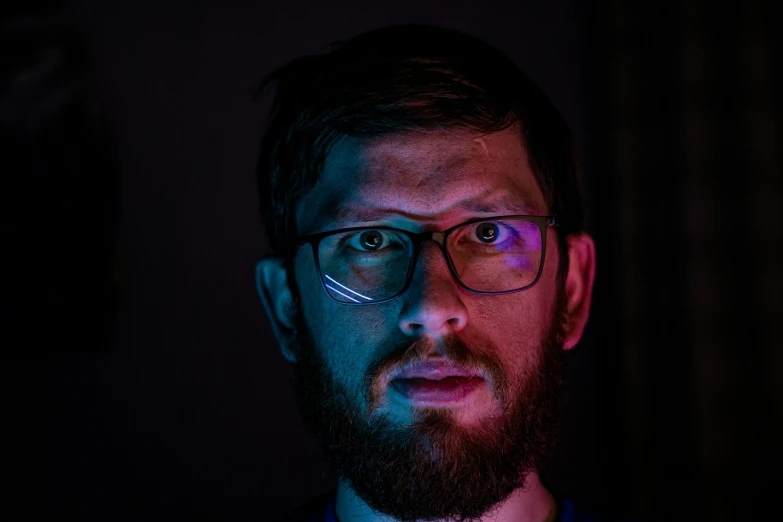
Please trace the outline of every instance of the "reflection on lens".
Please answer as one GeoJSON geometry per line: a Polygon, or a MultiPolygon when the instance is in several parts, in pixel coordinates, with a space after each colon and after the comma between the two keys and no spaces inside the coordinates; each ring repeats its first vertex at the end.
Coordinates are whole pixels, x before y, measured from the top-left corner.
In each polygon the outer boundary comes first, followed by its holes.
{"type": "Polygon", "coordinates": [[[383,229],[363,229],[329,236],[322,240],[318,248],[319,263],[323,277],[324,286],[330,296],[339,302],[358,304],[384,300],[398,293],[404,285],[410,264],[413,249],[409,238],[401,232],[383,229]]]}
{"type": "MultiPolygon", "coordinates": [[[[349,292],[355,296],[368,301],[373,301],[373,299],[369,297],[363,295],[340,283],[331,277],[327,274],[324,274],[324,277],[340,287],[344,290],[349,292]]],[[[342,292],[325,283],[326,288],[339,295],[345,298],[358,303],[359,301],[353,297],[342,292]]]]}

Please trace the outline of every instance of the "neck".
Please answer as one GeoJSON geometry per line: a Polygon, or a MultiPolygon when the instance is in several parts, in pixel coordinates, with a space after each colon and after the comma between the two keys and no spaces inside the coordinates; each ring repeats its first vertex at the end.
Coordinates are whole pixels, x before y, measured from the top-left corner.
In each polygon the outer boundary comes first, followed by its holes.
{"type": "MultiPolygon", "coordinates": [[[[531,473],[526,478],[524,488],[516,490],[503,502],[499,508],[481,518],[479,522],[553,522],[556,517],[556,503],[552,495],[541,483],[537,474],[531,473]]],[[[353,490],[342,478],[338,485],[336,500],[336,514],[339,522],[396,522],[396,520],[372,510],[353,490]]]]}

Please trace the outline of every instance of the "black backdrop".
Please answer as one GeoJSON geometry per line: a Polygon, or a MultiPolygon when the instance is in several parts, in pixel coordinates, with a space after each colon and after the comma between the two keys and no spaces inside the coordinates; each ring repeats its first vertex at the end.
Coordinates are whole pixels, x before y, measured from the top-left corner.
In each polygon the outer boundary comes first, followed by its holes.
{"type": "MultiPolygon", "coordinates": [[[[254,289],[253,265],[266,251],[255,196],[254,167],[265,107],[250,100],[263,74],[295,57],[325,50],[327,44],[381,25],[410,22],[434,23],[468,31],[502,48],[540,84],[573,127],[582,163],[588,229],[598,240],[598,272],[594,311],[583,342],[570,356],[566,420],[552,482],[574,498],[613,510],[666,520],[733,520],[765,503],[759,476],[779,450],[781,391],[773,370],[781,367],[773,327],[781,279],[773,262],[781,232],[779,77],[771,65],[779,58],[770,14],[761,2],[717,15],[695,1],[675,6],[631,6],[607,1],[584,6],[574,0],[544,3],[496,1],[480,2],[229,2],[70,2],[65,11],[83,40],[96,102],[111,131],[115,168],[93,167],[118,181],[117,260],[111,261],[120,296],[109,340],[92,341],[101,329],[96,311],[75,305],[98,297],[78,288],[54,304],[43,299],[31,327],[12,323],[2,371],[6,433],[11,435],[3,463],[9,485],[3,495],[31,516],[42,512],[79,520],[272,520],[335,482],[299,421],[289,391],[290,370],[278,352],[254,289]],[[66,331],[51,327],[52,316],[75,317],[82,330],[66,331]]],[[[44,288],[68,278],[61,258],[79,259],[79,252],[65,247],[47,251],[48,264],[31,278],[44,288]]],[[[61,130],[61,139],[91,155],[101,144],[61,130]]],[[[34,191],[21,192],[19,207],[47,215],[34,191]]]]}

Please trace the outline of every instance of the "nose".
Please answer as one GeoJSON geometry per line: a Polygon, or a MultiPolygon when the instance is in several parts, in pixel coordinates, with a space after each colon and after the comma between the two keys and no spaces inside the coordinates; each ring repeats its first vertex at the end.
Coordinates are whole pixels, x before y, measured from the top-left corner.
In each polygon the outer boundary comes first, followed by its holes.
{"type": "Polygon", "coordinates": [[[400,313],[399,325],[403,333],[410,336],[443,336],[455,333],[463,329],[467,322],[467,310],[460,296],[460,288],[450,271],[438,244],[433,241],[427,241],[422,247],[409,288],[404,297],[405,302],[400,313]]]}

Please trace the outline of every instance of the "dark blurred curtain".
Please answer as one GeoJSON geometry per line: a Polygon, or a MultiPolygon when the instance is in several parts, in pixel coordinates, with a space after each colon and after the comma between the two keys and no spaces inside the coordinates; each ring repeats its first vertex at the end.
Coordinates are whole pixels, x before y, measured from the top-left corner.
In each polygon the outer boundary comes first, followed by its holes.
{"type": "Polygon", "coordinates": [[[115,257],[115,230],[118,218],[118,170],[111,132],[94,79],[87,46],[79,26],[65,15],[61,2],[47,1],[5,3],[0,12],[0,154],[2,158],[2,190],[0,194],[0,234],[5,248],[0,260],[3,276],[0,288],[0,308],[3,330],[11,342],[5,345],[1,355],[19,359],[99,353],[106,349],[115,318],[118,281],[115,257]]]}
{"type": "MultiPolygon", "coordinates": [[[[3,334],[0,349],[0,416],[4,443],[0,456],[0,475],[4,484],[0,493],[5,517],[20,520],[45,519],[54,515],[71,521],[79,510],[82,456],[65,442],[65,433],[81,436],[89,431],[80,421],[81,410],[68,417],[63,406],[63,388],[57,374],[62,374],[65,361],[108,352],[122,282],[116,258],[115,233],[119,210],[119,172],[109,125],[93,79],[92,68],[80,27],[65,16],[60,1],[5,2],[0,9],[0,229],[2,241],[0,297],[0,324],[3,334]]],[[[76,381],[71,375],[64,382],[76,381]]]]}
{"type": "Polygon", "coordinates": [[[779,331],[783,280],[781,254],[783,235],[783,177],[781,173],[781,132],[780,21],[769,4],[757,1],[722,3],[691,0],[673,3],[611,1],[600,3],[593,12],[591,31],[595,41],[592,75],[596,125],[592,145],[599,268],[596,301],[596,348],[604,360],[605,378],[615,383],[604,398],[612,418],[606,439],[618,461],[608,464],[613,474],[606,495],[631,512],[658,520],[746,521],[775,509],[781,449],[783,400],[782,357],[779,331]]]}

